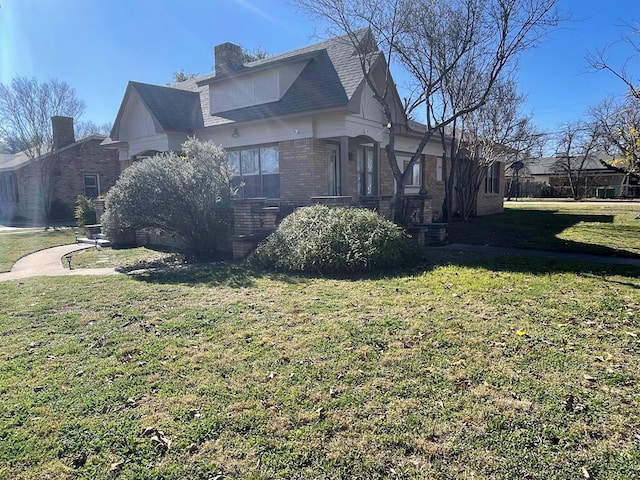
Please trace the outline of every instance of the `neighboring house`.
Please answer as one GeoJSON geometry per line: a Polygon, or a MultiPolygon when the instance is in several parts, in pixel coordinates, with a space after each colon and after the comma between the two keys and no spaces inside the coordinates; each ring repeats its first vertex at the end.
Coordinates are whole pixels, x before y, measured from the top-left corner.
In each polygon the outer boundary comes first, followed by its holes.
{"type": "MultiPolygon", "coordinates": [[[[351,42],[345,37],[337,37],[314,45],[242,65],[242,48],[229,42],[214,48],[215,73],[168,86],[158,86],[135,82],[129,82],[109,139],[101,145],[117,148],[122,170],[138,159],[163,151],[178,150],[189,135],[224,146],[235,171],[239,198],[266,197],[267,204],[280,207],[282,213],[318,201],[368,206],[388,216],[395,187],[394,179],[384,148],[388,141],[390,128],[399,133],[395,143],[399,162],[404,167],[417,147],[421,136],[406,119],[397,92],[391,92],[396,109],[393,126],[388,125],[364,78],[359,58],[351,42]]],[[[426,146],[420,163],[416,165],[404,193],[428,196],[423,221],[438,219],[444,195],[442,147],[437,137],[426,146]]],[[[502,211],[503,194],[503,165],[499,164],[491,170],[491,180],[479,195],[478,212],[482,214],[502,211]]],[[[378,63],[381,74],[384,61],[369,30],[363,30],[357,35],[362,45],[371,45],[371,61],[378,63]]]]}
{"type": "Polygon", "coordinates": [[[505,172],[506,178],[506,192],[507,196],[515,197],[518,191],[517,197],[572,197],[572,193],[569,173],[573,182],[579,181],[576,186],[581,197],[640,197],[640,187],[628,184],[629,179],[625,175],[606,168],[600,161],[598,157],[590,157],[583,162],[581,157],[562,158],[558,157],[545,157],[526,162],[516,175],[516,171],[508,165],[505,172]]]}
{"type": "Polygon", "coordinates": [[[120,165],[117,153],[100,145],[104,140],[105,136],[93,135],[76,141],[74,136],[73,119],[68,117],[52,117],[54,142],[55,148],[44,154],[39,158],[33,158],[24,151],[16,154],[0,154],[0,218],[2,222],[26,223],[37,225],[47,222],[42,215],[43,182],[40,178],[39,165],[47,165],[47,177],[50,183],[51,221],[73,221],[76,197],[80,195],[95,198],[107,192],[115,183],[120,173],[120,165]]]}

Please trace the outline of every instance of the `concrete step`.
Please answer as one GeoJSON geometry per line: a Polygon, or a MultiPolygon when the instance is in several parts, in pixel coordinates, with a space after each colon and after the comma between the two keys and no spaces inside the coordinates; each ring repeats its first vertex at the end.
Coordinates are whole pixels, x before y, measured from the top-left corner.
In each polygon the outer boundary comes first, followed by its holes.
{"type": "Polygon", "coordinates": [[[110,241],[107,239],[103,237],[104,238],[96,238],[94,239],[83,237],[77,239],[77,243],[82,243],[106,247],[106,246],[110,246],[110,241]]]}

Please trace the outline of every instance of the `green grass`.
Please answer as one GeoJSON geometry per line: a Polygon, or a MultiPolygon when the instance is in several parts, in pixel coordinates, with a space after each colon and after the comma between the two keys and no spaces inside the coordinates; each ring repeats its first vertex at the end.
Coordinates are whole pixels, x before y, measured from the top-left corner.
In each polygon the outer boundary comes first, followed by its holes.
{"type": "Polygon", "coordinates": [[[27,254],[47,248],[72,243],[75,241],[75,234],[73,229],[67,228],[60,229],[56,228],[43,231],[30,231],[17,233],[11,232],[0,232],[0,272],[10,271],[14,263],[19,259],[27,254]]]}
{"type": "Polygon", "coordinates": [[[0,478],[121,479],[298,478],[578,479],[640,479],[640,304],[638,270],[534,259],[494,259],[433,249],[433,265],[423,270],[381,278],[335,279],[253,274],[237,267],[135,276],[38,278],[0,284],[0,397],[0,478]]]}
{"type": "MultiPolygon", "coordinates": [[[[81,268],[87,268],[118,267],[126,271],[160,264],[164,265],[182,263],[183,259],[183,255],[172,253],[160,252],[142,247],[119,249],[115,249],[108,247],[103,247],[99,248],[91,248],[79,251],[74,253],[72,259],[72,268],[76,269],[81,268]]],[[[69,265],[63,261],[65,268],[69,265]]]]}
{"type": "Polygon", "coordinates": [[[499,246],[554,250],[571,252],[634,257],[640,258],[640,220],[634,219],[640,212],[640,203],[618,204],[614,206],[596,202],[560,202],[549,203],[541,202],[511,202],[505,207],[505,213],[471,219],[468,223],[451,223],[449,230],[449,238],[454,242],[499,246]]]}

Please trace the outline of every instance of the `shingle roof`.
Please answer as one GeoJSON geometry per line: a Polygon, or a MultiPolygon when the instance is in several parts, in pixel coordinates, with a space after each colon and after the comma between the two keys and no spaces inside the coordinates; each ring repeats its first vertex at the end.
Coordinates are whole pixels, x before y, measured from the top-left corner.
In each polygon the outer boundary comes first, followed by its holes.
{"type": "MultiPolygon", "coordinates": [[[[28,164],[37,158],[35,152],[29,153],[25,150],[14,154],[0,154],[0,172],[4,172],[17,170],[28,164]]],[[[61,152],[91,140],[98,140],[102,141],[106,138],[102,135],[92,134],[77,140],[70,144],[57,150],[57,152],[61,152]]],[[[41,157],[47,157],[51,152],[50,148],[46,147],[45,146],[41,152],[41,157]]]]}
{"type": "MultiPolygon", "coordinates": [[[[261,70],[270,66],[300,59],[303,55],[308,55],[307,64],[292,85],[279,101],[217,113],[213,115],[209,114],[209,84],[217,80],[214,73],[172,85],[169,89],[199,92],[201,109],[203,113],[204,126],[210,126],[268,118],[274,116],[346,106],[364,79],[359,57],[351,40],[345,35],[247,64],[239,73],[243,75],[250,73],[252,69],[261,70]]],[[[355,33],[360,42],[372,42],[371,32],[365,29],[355,33]]]]}
{"type": "MultiPolygon", "coordinates": [[[[552,175],[562,173],[566,168],[566,160],[556,157],[544,157],[526,163],[527,172],[531,175],[552,175]]],[[[594,154],[597,156],[587,158],[582,166],[581,170],[585,172],[595,172],[608,170],[600,163],[600,158],[607,160],[606,156],[602,154],[594,154]]],[[[577,157],[571,161],[572,170],[577,170],[580,166],[581,157],[577,157]]]]}
{"type": "Polygon", "coordinates": [[[203,126],[202,112],[198,93],[181,89],[159,86],[137,82],[129,82],[129,85],[134,88],[148,108],[153,114],[165,131],[169,131],[190,132],[203,126]]]}

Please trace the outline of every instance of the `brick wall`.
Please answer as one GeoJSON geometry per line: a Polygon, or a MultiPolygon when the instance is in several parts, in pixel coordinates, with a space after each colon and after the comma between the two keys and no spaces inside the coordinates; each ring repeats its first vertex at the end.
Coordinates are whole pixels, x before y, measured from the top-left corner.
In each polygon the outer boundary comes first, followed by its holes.
{"type": "Polygon", "coordinates": [[[503,212],[504,208],[503,204],[505,189],[504,163],[499,163],[500,167],[499,172],[499,193],[485,193],[484,182],[481,186],[477,198],[477,215],[486,215],[503,212]]]}
{"type": "Polygon", "coordinates": [[[52,178],[53,183],[52,200],[73,210],[77,195],[85,195],[84,180],[84,174],[98,174],[100,195],[104,195],[114,185],[120,174],[120,164],[117,151],[99,146],[101,140],[97,139],[79,143],[71,148],[66,149],[59,153],[52,165],[52,178]]]}
{"type": "Polygon", "coordinates": [[[324,140],[307,138],[279,142],[280,166],[280,205],[284,207],[292,207],[310,204],[310,197],[327,196],[326,144],[324,140]]]}
{"type": "Polygon", "coordinates": [[[425,155],[424,180],[427,193],[431,200],[431,215],[433,220],[437,221],[442,219],[442,207],[445,196],[445,185],[444,176],[442,181],[437,181],[437,161],[438,157],[431,155],[425,155]]]}

